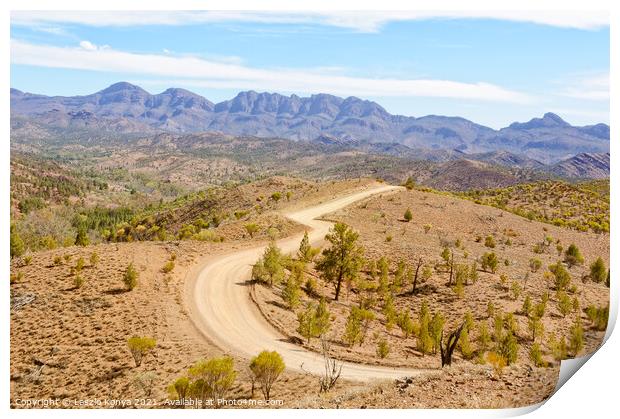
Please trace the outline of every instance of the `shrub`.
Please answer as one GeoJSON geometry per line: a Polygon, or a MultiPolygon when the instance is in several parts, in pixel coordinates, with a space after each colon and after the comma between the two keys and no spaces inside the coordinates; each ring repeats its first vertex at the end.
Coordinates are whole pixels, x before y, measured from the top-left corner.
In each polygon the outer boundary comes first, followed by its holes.
{"type": "Polygon", "coordinates": [[[53,261],[54,266],[60,266],[62,263],[62,258],[59,256],[55,256],[53,260],[53,261]]]}
{"type": "Polygon", "coordinates": [[[490,271],[491,273],[495,273],[497,268],[498,262],[497,256],[492,252],[488,252],[483,255],[481,259],[481,268],[485,271],[490,271]]]}
{"type": "Polygon", "coordinates": [[[560,313],[564,317],[571,312],[573,307],[572,302],[569,296],[564,291],[560,291],[557,296],[558,300],[558,309],[560,313]]]}
{"type": "Polygon", "coordinates": [[[496,246],[495,240],[493,236],[492,235],[488,235],[485,239],[484,245],[487,247],[491,248],[495,248],[496,246]]]}
{"type": "Polygon", "coordinates": [[[282,196],[281,192],[274,192],[273,194],[272,192],[271,199],[274,200],[276,202],[278,202],[282,197],[282,196]]]}
{"type": "Polygon", "coordinates": [[[569,333],[569,348],[573,356],[577,356],[582,350],[584,346],[584,330],[581,321],[580,317],[576,317],[574,324],[571,327],[569,333]]]}
{"type": "Polygon", "coordinates": [[[438,348],[439,348],[444,327],[445,321],[444,317],[440,312],[436,312],[433,316],[429,326],[429,331],[432,341],[433,348],[432,346],[433,353],[436,353],[438,348]]]}
{"type": "Polygon", "coordinates": [[[175,268],[175,264],[174,261],[170,260],[166,262],[162,268],[162,272],[165,273],[169,273],[175,268]]]}
{"type": "Polygon", "coordinates": [[[535,366],[538,367],[545,367],[547,363],[543,360],[542,355],[542,351],[540,345],[537,343],[533,343],[531,347],[530,348],[529,355],[530,359],[535,366]]]}
{"type": "Polygon", "coordinates": [[[224,398],[233,385],[237,375],[234,369],[234,360],[230,357],[226,356],[221,358],[215,358],[197,361],[189,370],[189,374],[193,381],[188,388],[193,397],[198,398],[206,403],[209,399],[216,401],[224,398]]]}
{"type": "Polygon", "coordinates": [[[556,339],[555,335],[552,334],[549,339],[549,347],[553,356],[556,361],[560,361],[567,358],[568,348],[565,338],[563,337],[559,340],[556,339]]]}
{"type": "Polygon", "coordinates": [[[486,321],[481,321],[478,325],[478,334],[477,341],[479,348],[479,352],[483,353],[489,348],[491,341],[491,337],[488,330],[488,326],[486,321]]]}
{"type": "Polygon", "coordinates": [[[427,234],[432,228],[432,224],[424,224],[424,226],[423,226],[425,234],[427,234]]]}
{"type": "Polygon", "coordinates": [[[375,317],[371,311],[352,306],[351,311],[347,319],[343,336],[343,341],[350,346],[352,346],[357,343],[360,345],[364,342],[367,330],[370,324],[375,317]]]}
{"type": "Polygon", "coordinates": [[[77,273],[81,272],[85,265],[85,262],[83,258],[81,257],[77,260],[76,264],[75,268],[74,268],[77,273]]]}
{"type": "Polygon", "coordinates": [[[592,325],[595,330],[603,331],[607,329],[607,326],[609,314],[609,305],[602,307],[598,308],[590,304],[585,311],[587,316],[592,325]]]}
{"type": "Polygon", "coordinates": [[[84,284],[84,279],[81,275],[77,274],[76,274],[74,278],[74,287],[77,289],[81,288],[84,284]]]}
{"type": "Polygon", "coordinates": [[[575,244],[571,244],[566,251],[564,260],[567,264],[570,269],[574,265],[580,265],[584,263],[584,259],[580,252],[579,248],[575,244]]]}
{"type": "Polygon", "coordinates": [[[503,369],[507,364],[506,358],[502,355],[498,353],[494,352],[490,352],[487,356],[487,360],[491,365],[497,377],[501,376],[503,369]]]}
{"type": "Polygon", "coordinates": [[[90,257],[89,261],[91,266],[96,266],[100,259],[99,254],[98,256],[97,252],[93,252],[90,257]]]}
{"type": "Polygon", "coordinates": [[[516,337],[510,332],[508,332],[501,341],[499,347],[499,352],[506,360],[506,365],[511,365],[517,361],[518,349],[518,343],[516,337]]]}
{"type": "Polygon", "coordinates": [[[411,211],[409,208],[405,211],[404,216],[404,218],[406,222],[410,222],[412,220],[413,216],[411,211]]]}
{"type": "Polygon", "coordinates": [[[474,354],[474,350],[471,344],[469,337],[469,333],[467,328],[463,328],[460,335],[459,342],[460,351],[464,359],[468,360],[473,358],[474,354]]]}
{"type": "Polygon", "coordinates": [[[520,296],[522,291],[522,288],[518,281],[514,280],[513,281],[511,285],[511,292],[512,298],[513,300],[517,300],[520,296]]]}
{"type": "Polygon", "coordinates": [[[11,224],[10,229],[10,255],[11,259],[21,256],[25,251],[25,246],[24,242],[20,236],[17,232],[14,224],[11,224]]]}
{"type": "Polygon", "coordinates": [[[130,263],[127,267],[124,273],[123,278],[123,282],[127,290],[131,291],[137,286],[138,282],[138,273],[133,264],[134,263],[130,263]]]}
{"type": "Polygon", "coordinates": [[[413,333],[414,329],[414,324],[412,320],[409,315],[409,310],[405,309],[400,314],[397,319],[397,324],[403,334],[404,337],[407,338],[413,333]]]}
{"type": "Polygon", "coordinates": [[[127,342],[130,351],[134,359],[136,367],[140,366],[143,358],[145,356],[156,347],[156,343],[155,339],[148,337],[141,337],[135,336],[128,339],[127,342]]]}
{"type": "Polygon", "coordinates": [[[291,275],[286,279],[281,295],[282,298],[289,309],[293,309],[299,305],[301,294],[301,289],[299,283],[291,275]]]}
{"type": "Polygon", "coordinates": [[[538,271],[542,266],[542,262],[540,259],[536,258],[532,258],[531,260],[530,258],[529,265],[532,273],[533,272],[534,273],[538,271]]]}
{"type": "Polygon", "coordinates": [[[168,387],[168,391],[171,398],[176,398],[181,401],[185,400],[187,398],[190,385],[190,380],[186,377],[180,377],[172,384],[168,387]]]}
{"type": "Polygon", "coordinates": [[[320,337],[328,331],[330,326],[330,316],[326,300],[322,298],[318,306],[313,305],[312,303],[308,303],[305,310],[298,314],[298,323],[299,323],[297,331],[309,342],[312,337],[320,337]]]}
{"type": "Polygon", "coordinates": [[[157,379],[157,377],[155,373],[151,371],[147,372],[144,372],[136,375],[133,380],[133,384],[138,388],[144,393],[145,397],[150,397],[155,383],[157,379]]]}
{"type": "Polygon", "coordinates": [[[549,266],[549,270],[553,273],[554,277],[554,284],[556,291],[560,292],[566,290],[570,284],[571,278],[569,273],[559,261],[554,265],[549,266]]]}
{"type": "Polygon", "coordinates": [[[285,369],[285,365],[279,353],[275,351],[262,351],[259,355],[253,358],[250,363],[250,369],[254,376],[255,381],[259,383],[262,392],[266,400],[270,400],[271,388],[285,369]]]}
{"type": "Polygon", "coordinates": [[[75,244],[79,246],[85,246],[89,245],[89,240],[86,229],[87,228],[81,227],[78,230],[75,241],[75,244]]]}
{"type": "Polygon", "coordinates": [[[253,238],[254,234],[258,232],[260,228],[256,223],[249,223],[244,225],[246,232],[251,236],[249,237],[253,238]]]}
{"type": "Polygon", "coordinates": [[[528,328],[532,335],[532,341],[535,341],[537,337],[542,337],[544,333],[544,325],[540,318],[540,317],[535,316],[531,316],[528,320],[528,328]]]}
{"type": "Polygon", "coordinates": [[[595,262],[590,265],[590,272],[589,276],[591,280],[597,283],[602,283],[607,277],[607,271],[604,262],[601,257],[598,257],[595,262]]]}
{"type": "Polygon", "coordinates": [[[273,240],[266,248],[261,259],[254,265],[252,272],[252,279],[267,283],[271,286],[275,283],[279,283],[284,277],[283,256],[279,248],[273,240]]]}
{"type": "Polygon", "coordinates": [[[382,339],[377,343],[377,347],[376,352],[378,356],[382,359],[386,358],[388,355],[390,351],[389,345],[387,341],[388,340],[382,339]]]}

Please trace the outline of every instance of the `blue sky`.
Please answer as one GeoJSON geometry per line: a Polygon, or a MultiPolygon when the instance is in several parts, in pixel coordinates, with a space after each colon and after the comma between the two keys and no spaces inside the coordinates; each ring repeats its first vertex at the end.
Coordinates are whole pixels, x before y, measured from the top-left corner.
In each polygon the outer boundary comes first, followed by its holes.
{"type": "Polygon", "coordinates": [[[516,19],[504,16],[413,16],[350,14],[310,15],[255,13],[205,14],[189,13],[167,14],[154,12],[134,13],[91,12],[69,13],[20,12],[12,14],[11,37],[11,86],[25,91],[50,95],[90,94],[122,79],[137,84],[155,94],[169,87],[182,87],[196,92],[215,102],[231,98],[242,89],[292,94],[330,93],[342,96],[352,95],[376,101],[392,113],[416,116],[431,114],[456,115],[496,128],[517,121],[528,120],[549,111],[557,113],[575,125],[609,121],[609,28],[603,20],[586,16],[568,16],[564,19],[525,15],[516,19]]]}

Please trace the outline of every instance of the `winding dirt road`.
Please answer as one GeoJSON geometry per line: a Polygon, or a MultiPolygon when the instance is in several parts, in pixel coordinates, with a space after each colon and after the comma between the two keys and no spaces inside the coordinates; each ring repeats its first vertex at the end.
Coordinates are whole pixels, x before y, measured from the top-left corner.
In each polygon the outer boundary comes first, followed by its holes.
{"type": "MultiPolygon", "coordinates": [[[[266,321],[252,301],[245,283],[251,277],[251,266],[263,254],[265,246],[261,246],[214,257],[196,269],[190,278],[187,298],[190,306],[190,316],[200,331],[221,349],[245,358],[250,358],[265,349],[278,351],[282,356],[287,367],[293,370],[320,374],[324,373],[324,363],[321,355],[305,349],[289,342],[266,321]]],[[[321,216],[332,212],[375,194],[392,191],[400,188],[392,186],[378,186],[298,211],[285,214],[288,218],[308,226],[308,233],[311,242],[316,245],[322,242],[332,223],[315,219],[321,216]]],[[[344,363],[341,378],[363,381],[373,379],[391,379],[419,374],[422,370],[393,368],[350,363],[344,363]]],[[[298,248],[302,234],[279,240],[277,245],[285,252],[294,252],[298,248]]]]}

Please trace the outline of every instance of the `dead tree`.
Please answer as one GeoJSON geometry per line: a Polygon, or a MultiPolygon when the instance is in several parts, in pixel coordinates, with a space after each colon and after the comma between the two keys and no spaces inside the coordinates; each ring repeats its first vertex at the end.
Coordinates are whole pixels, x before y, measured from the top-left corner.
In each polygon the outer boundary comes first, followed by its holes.
{"type": "Polygon", "coordinates": [[[323,376],[321,376],[319,380],[320,388],[320,392],[327,392],[334,387],[341,374],[343,364],[337,362],[337,360],[331,357],[329,353],[330,348],[330,344],[325,336],[321,335],[321,343],[322,353],[324,360],[324,367],[325,371],[323,376]]]}
{"type": "Polygon", "coordinates": [[[451,251],[450,266],[449,277],[449,281],[448,286],[451,286],[452,284],[453,276],[454,258],[454,253],[455,252],[451,251]]]}
{"type": "Polygon", "coordinates": [[[460,337],[463,328],[465,324],[463,321],[460,326],[449,335],[445,346],[443,340],[444,335],[442,329],[440,341],[441,363],[442,368],[446,365],[451,365],[452,359],[452,355],[455,349],[460,337]]]}
{"type": "Polygon", "coordinates": [[[412,294],[415,294],[416,292],[417,283],[419,274],[419,271],[423,263],[423,259],[420,257],[418,260],[415,272],[412,288],[412,294]]]}

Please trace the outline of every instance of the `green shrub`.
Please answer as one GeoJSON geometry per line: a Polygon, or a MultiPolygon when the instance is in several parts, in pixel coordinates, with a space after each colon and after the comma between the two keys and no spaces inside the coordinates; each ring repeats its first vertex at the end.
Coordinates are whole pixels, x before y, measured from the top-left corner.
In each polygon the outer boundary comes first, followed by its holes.
{"type": "Polygon", "coordinates": [[[135,336],[127,339],[127,344],[132,355],[134,359],[136,367],[140,366],[143,358],[145,356],[155,348],[156,344],[155,339],[148,337],[141,337],[135,336]]]}
{"type": "Polygon", "coordinates": [[[484,245],[487,247],[491,248],[495,248],[496,246],[495,240],[493,236],[492,235],[488,235],[485,239],[484,245]]]}
{"type": "Polygon", "coordinates": [[[100,259],[99,254],[98,256],[97,252],[92,252],[92,253],[89,260],[91,266],[96,266],[100,259]]]}
{"type": "Polygon", "coordinates": [[[530,268],[533,273],[537,272],[542,266],[542,262],[540,259],[536,258],[532,258],[531,260],[530,258],[529,264],[530,268]]]}
{"type": "Polygon", "coordinates": [[[495,273],[497,269],[498,261],[497,256],[492,252],[488,252],[483,255],[481,259],[481,268],[485,271],[490,271],[491,273],[495,273]]]}
{"type": "Polygon", "coordinates": [[[344,342],[350,346],[357,344],[362,345],[365,339],[367,331],[371,323],[375,318],[374,313],[368,310],[359,308],[353,305],[345,325],[345,329],[342,337],[344,342]]]}
{"type": "Polygon", "coordinates": [[[572,302],[570,298],[566,293],[567,292],[560,291],[557,296],[558,300],[558,309],[561,315],[564,317],[571,312],[573,307],[572,302]]]}
{"type": "Polygon", "coordinates": [[[207,360],[201,360],[197,362],[189,368],[189,375],[193,380],[189,386],[189,391],[193,397],[201,400],[205,403],[211,400],[216,402],[225,398],[228,392],[234,384],[237,374],[234,368],[234,362],[231,357],[227,356],[220,358],[214,358],[207,360]]]}
{"type": "Polygon", "coordinates": [[[591,280],[597,283],[601,283],[606,280],[607,276],[607,271],[604,262],[601,257],[598,257],[595,262],[590,265],[590,272],[589,276],[591,280]]]}
{"type": "Polygon", "coordinates": [[[130,263],[127,267],[124,273],[123,278],[123,282],[127,290],[131,291],[137,286],[138,282],[138,273],[133,264],[134,263],[130,263]]]}
{"type": "Polygon", "coordinates": [[[410,222],[412,220],[413,216],[411,211],[409,208],[405,211],[404,216],[404,218],[406,222],[410,222]]]}
{"type": "Polygon", "coordinates": [[[566,251],[564,260],[567,264],[570,269],[574,265],[580,265],[584,263],[584,259],[580,252],[579,248],[575,244],[571,244],[566,251]]]}
{"type": "Polygon", "coordinates": [[[74,287],[77,289],[81,288],[84,284],[84,278],[80,275],[78,274],[74,276],[74,287]]]}
{"type": "Polygon", "coordinates": [[[254,235],[255,234],[259,231],[260,227],[255,223],[249,223],[244,225],[245,228],[247,233],[249,234],[252,239],[254,235]]]}
{"type": "Polygon", "coordinates": [[[162,268],[162,272],[165,273],[169,273],[175,268],[175,264],[174,261],[170,260],[166,262],[162,268]]]}
{"type": "Polygon", "coordinates": [[[389,355],[390,349],[388,342],[384,339],[381,339],[377,344],[376,354],[382,359],[386,358],[389,355]]]}
{"type": "Polygon", "coordinates": [[[530,359],[535,366],[538,367],[545,367],[547,363],[543,360],[542,356],[542,352],[541,348],[539,344],[535,342],[530,348],[529,355],[530,359]]]}
{"type": "Polygon", "coordinates": [[[285,369],[285,365],[279,353],[275,351],[262,351],[259,355],[253,358],[250,363],[250,369],[254,377],[255,381],[259,383],[262,392],[266,400],[270,400],[271,388],[285,369]]]}

